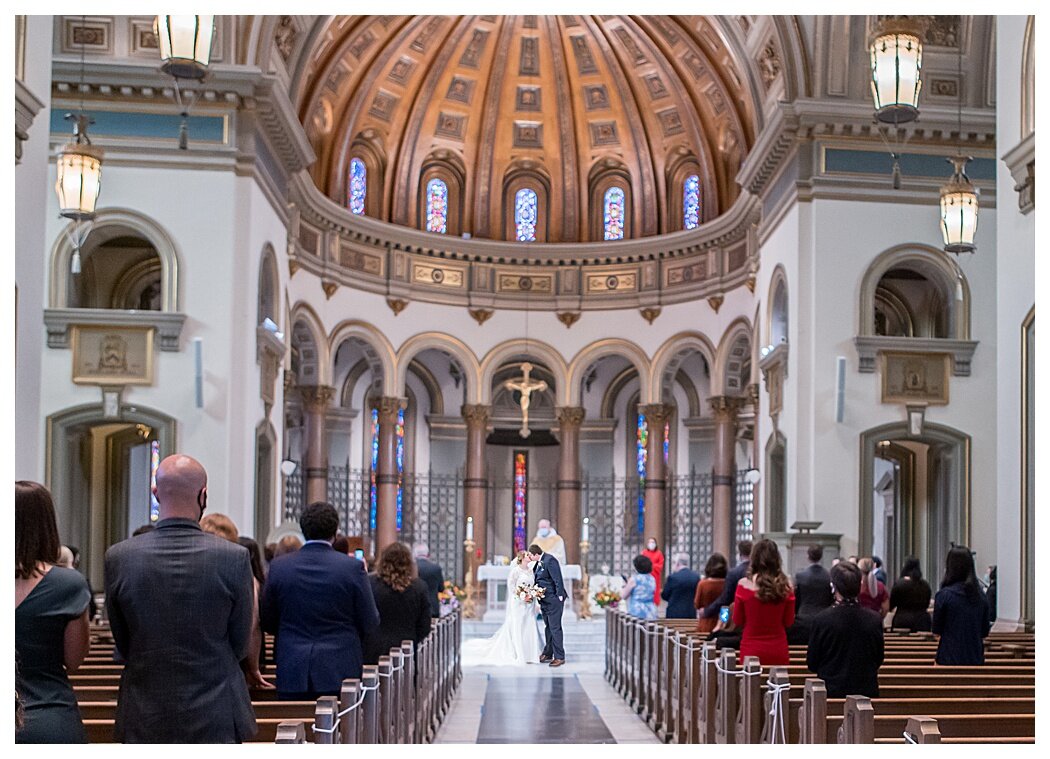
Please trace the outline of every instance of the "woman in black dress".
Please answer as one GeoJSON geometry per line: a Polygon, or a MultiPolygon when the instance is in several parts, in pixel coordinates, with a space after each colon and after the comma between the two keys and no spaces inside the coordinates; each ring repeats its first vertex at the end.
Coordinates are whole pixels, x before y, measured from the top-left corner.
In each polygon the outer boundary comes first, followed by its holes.
{"type": "Polygon", "coordinates": [[[86,737],[76,699],[67,675],[76,671],[87,655],[89,644],[88,607],[91,597],[87,582],[76,570],[55,566],[61,548],[51,494],[41,484],[17,480],[15,508],[15,629],[18,676],[16,688],[25,705],[24,725],[16,733],[16,743],[85,743],[86,737]]]}
{"type": "Polygon", "coordinates": [[[903,566],[900,577],[894,585],[890,595],[890,609],[894,611],[891,629],[906,630],[913,632],[931,630],[931,619],[928,609],[932,594],[929,584],[923,579],[920,564],[916,557],[907,557],[903,566]]]}
{"type": "Polygon", "coordinates": [[[968,548],[963,546],[955,546],[947,553],[945,575],[935,599],[932,623],[932,631],[940,636],[936,659],[936,664],[963,666],[984,665],[983,639],[990,633],[991,625],[987,601],[976,576],[973,557],[968,548]]]}
{"type": "Polygon", "coordinates": [[[364,643],[364,664],[377,664],[380,656],[388,655],[391,648],[399,648],[403,640],[411,640],[418,646],[431,631],[431,617],[427,586],[418,578],[416,567],[408,547],[398,542],[385,547],[380,555],[375,573],[369,576],[373,595],[380,619],[380,626],[367,637],[364,643]]]}

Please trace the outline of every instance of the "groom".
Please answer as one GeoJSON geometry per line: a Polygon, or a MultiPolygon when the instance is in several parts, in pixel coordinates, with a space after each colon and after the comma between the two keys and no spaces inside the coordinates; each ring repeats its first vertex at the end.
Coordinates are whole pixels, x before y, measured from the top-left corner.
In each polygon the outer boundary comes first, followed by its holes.
{"type": "Polygon", "coordinates": [[[545,628],[545,645],[539,662],[549,662],[549,667],[561,667],[565,662],[565,655],[563,646],[562,623],[563,604],[567,596],[563,583],[560,564],[554,556],[547,554],[538,545],[534,544],[528,548],[529,559],[535,561],[534,578],[535,584],[544,590],[544,596],[539,602],[545,628]]]}

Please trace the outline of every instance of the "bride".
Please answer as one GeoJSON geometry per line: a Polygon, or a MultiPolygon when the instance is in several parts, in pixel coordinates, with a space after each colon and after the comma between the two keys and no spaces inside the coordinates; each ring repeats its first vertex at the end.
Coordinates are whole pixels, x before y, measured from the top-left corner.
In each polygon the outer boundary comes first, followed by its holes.
{"type": "Polygon", "coordinates": [[[540,647],[539,635],[536,623],[537,607],[536,602],[524,603],[515,592],[520,584],[533,585],[534,575],[526,560],[526,551],[520,551],[512,563],[507,581],[507,607],[505,620],[495,635],[486,639],[471,639],[463,642],[461,648],[462,666],[491,665],[521,665],[529,663],[539,663],[540,647]]]}

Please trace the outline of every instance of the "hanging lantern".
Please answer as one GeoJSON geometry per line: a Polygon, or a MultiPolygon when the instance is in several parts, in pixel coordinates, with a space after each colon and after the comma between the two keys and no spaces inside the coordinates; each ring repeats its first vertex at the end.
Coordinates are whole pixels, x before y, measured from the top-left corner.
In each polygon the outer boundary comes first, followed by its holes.
{"type": "Polygon", "coordinates": [[[162,15],[156,17],[155,27],[162,63],[161,69],[177,79],[202,79],[208,72],[214,28],[214,15],[162,15]]]}
{"type": "Polygon", "coordinates": [[[876,119],[883,122],[897,124],[912,121],[918,117],[918,101],[921,88],[922,40],[923,28],[917,20],[906,17],[886,17],[878,25],[871,38],[869,47],[871,63],[872,81],[871,85],[876,111],[876,119]]]}
{"type": "Polygon", "coordinates": [[[949,181],[941,188],[940,197],[941,221],[945,252],[956,253],[973,252],[977,249],[974,240],[977,224],[979,202],[976,189],[965,173],[965,166],[972,158],[961,155],[947,159],[954,165],[955,171],[949,181]]]}
{"type": "Polygon", "coordinates": [[[57,179],[55,188],[58,198],[61,216],[78,221],[88,221],[94,218],[96,205],[99,196],[101,179],[102,149],[91,145],[87,133],[88,116],[81,114],[74,117],[70,113],[66,119],[74,119],[74,141],[64,145],[59,153],[57,163],[57,179]]]}

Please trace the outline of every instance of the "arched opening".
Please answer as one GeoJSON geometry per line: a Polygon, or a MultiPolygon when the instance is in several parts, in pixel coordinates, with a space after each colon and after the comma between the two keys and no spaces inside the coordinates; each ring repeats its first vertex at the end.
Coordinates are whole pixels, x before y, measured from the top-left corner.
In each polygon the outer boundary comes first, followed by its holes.
{"type": "Polygon", "coordinates": [[[280,304],[279,277],[275,253],[271,245],[267,244],[263,249],[259,271],[259,284],[257,310],[257,324],[261,325],[268,319],[275,325],[279,325],[282,320],[279,318],[280,304]]]}
{"type": "Polygon", "coordinates": [[[765,449],[766,464],[764,477],[766,484],[766,532],[775,533],[782,533],[787,531],[786,519],[787,509],[786,448],[787,442],[785,437],[778,432],[770,436],[765,449]]]}
{"type": "Polygon", "coordinates": [[[101,403],[67,409],[47,417],[46,482],[53,495],[60,534],[64,542],[81,548],[82,569],[94,589],[104,588],[103,557],[108,546],[127,538],[140,526],[157,522],[157,512],[150,488],[158,461],[176,451],[175,420],[165,414],[139,406],[121,406],[107,411],[101,403]]]}
{"type": "Polygon", "coordinates": [[[875,293],[873,334],[880,336],[942,338],[950,338],[950,325],[952,314],[952,304],[948,297],[954,298],[954,292],[948,293],[945,288],[915,268],[903,266],[890,269],[878,280],[875,293]]]}
{"type": "Polygon", "coordinates": [[[788,299],[787,288],[785,279],[781,276],[776,278],[770,298],[769,315],[769,344],[772,349],[780,345],[786,345],[788,341],[788,299]]]}

